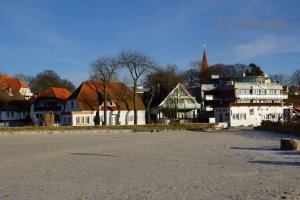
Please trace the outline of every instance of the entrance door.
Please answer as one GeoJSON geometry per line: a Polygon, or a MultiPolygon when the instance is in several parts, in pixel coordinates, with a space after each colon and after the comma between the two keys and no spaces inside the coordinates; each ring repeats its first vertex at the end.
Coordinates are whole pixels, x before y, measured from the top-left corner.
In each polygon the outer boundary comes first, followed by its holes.
{"type": "Polygon", "coordinates": [[[116,125],[117,115],[113,115],[115,114],[111,115],[110,124],[112,125],[116,125]]]}

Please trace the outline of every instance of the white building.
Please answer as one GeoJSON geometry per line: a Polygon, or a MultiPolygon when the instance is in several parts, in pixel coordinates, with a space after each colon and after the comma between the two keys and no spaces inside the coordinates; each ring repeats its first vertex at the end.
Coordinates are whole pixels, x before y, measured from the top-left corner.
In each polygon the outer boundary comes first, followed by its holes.
{"type": "Polygon", "coordinates": [[[269,79],[265,77],[239,77],[231,80],[225,79],[220,81],[218,88],[219,99],[221,99],[220,103],[214,110],[214,114],[217,122],[227,122],[231,126],[259,126],[263,120],[277,121],[284,120],[289,120],[291,116],[292,105],[284,104],[284,100],[288,98],[288,95],[283,93],[283,87],[279,84],[275,83],[271,83],[269,79]]]}
{"type": "MultiPolygon", "coordinates": [[[[83,82],[73,93],[67,100],[65,109],[63,114],[62,121],[62,125],[81,126],[91,126],[95,125],[95,118],[97,110],[99,110],[100,120],[102,125],[104,118],[104,111],[103,84],[98,82],[83,82]]],[[[126,87],[123,83],[117,82],[110,82],[108,86],[107,116],[107,121],[108,125],[134,125],[134,111],[133,92],[126,87]],[[118,119],[118,114],[120,111],[119,120],[118,119]]],[[[137,124],[140,125],[145,125],[145,109],[144,105],[139,96],[137,96],[137,113],[138,117],[137,124]]]]}
{"type": "Polygon", "coordinates": [[[288,120],[291,110],[291,106],[285,104],[275,103],[232,103],[226,107],[221,107],[215,108],[215,114],[216,122],[227,122],[229,126],[233,127],[240,126],[260,126],[262,121],[264,120],[277,122],[283,120],[288,120]]]}

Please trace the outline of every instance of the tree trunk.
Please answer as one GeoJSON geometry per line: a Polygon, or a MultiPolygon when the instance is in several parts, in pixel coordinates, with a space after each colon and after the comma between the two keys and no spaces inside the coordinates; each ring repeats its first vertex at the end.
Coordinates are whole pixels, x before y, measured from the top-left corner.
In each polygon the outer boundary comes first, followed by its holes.
{"type": "Polygon", "coordinates": [[[152,86],[152,91],[150,99],[147,106],[147,113],[148,123],[150,124],[151,123],[150,110],[150,106],[153,99],[156,87],[157,86],[152,86]]]}
{"type": "Polygon", "coordinates": [[[137,125],[137,116],[138,118],[137,113],[136,98],[137,93],[136,95],[137,87],[137,80],[134,80],[134,89],[133,87],[134,91],[134,125],[137,125]]]}
{"type": "Polygon", "coordinates": [[[107,126],[107,86],[104,86],[104,121],[103,125],[107,126]]]}

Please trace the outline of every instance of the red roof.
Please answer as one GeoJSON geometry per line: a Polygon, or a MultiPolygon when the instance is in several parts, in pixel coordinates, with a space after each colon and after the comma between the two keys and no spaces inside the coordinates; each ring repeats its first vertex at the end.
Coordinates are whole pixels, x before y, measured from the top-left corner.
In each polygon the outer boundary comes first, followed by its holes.
{"type": "MultiPolygon", "coordinates": [[[[69,99],[77,99],[78,104],[80,108],[80,110],[97,110],[104,100],[103,96],[104,92],[103,87],[103,83],[99,82],[83,82],[73,93],[70,97],[69,99]]],[[[116,102],[121,91],[123,89],[124,96],[120,102],[120,106],[121,110],[133,110],[134,106],[133,105],[133,92],[127,88],[124,84],[125,83],[117,82],[110,82],[108,85],[108,89],[107,91],[109,100],[116,102]]],[[[143,110],[146,108],[145,107],[142,101],[138,95],[137,96],[137,110],[143,110]]]]}
{"type": "Polygon", "coordinates": [[[0,78],[5,80],[6,84],[6,85],[11,87],[13,91],[20,91],[21,87],[25,88],[29,88],[29,87],[26,83],[21,80],[17,78],[13,78],[13,77],[6,75],[2,75],[1,73],[0,78]]]}
{"type": "Polygon", "coordinates": [[[41,93],[38,97],[39,98],[43,97],[50,98],[55,98],[65,101],[71,94],[67,89],[63,88],[58,88],[52,87],[48,89],[47,89],[41,93]]]}

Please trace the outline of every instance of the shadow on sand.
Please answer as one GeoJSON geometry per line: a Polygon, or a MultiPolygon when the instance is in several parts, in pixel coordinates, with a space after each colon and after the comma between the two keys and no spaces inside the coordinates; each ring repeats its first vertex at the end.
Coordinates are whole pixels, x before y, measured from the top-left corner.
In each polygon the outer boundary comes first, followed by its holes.
{"type": "Polygon", "coordinates": [[[300,167],[300,162],[295,162],[279,161],[248,161],[249,163],[258,164],[268,165],[281,166],[289,166],[300,167]]]}

